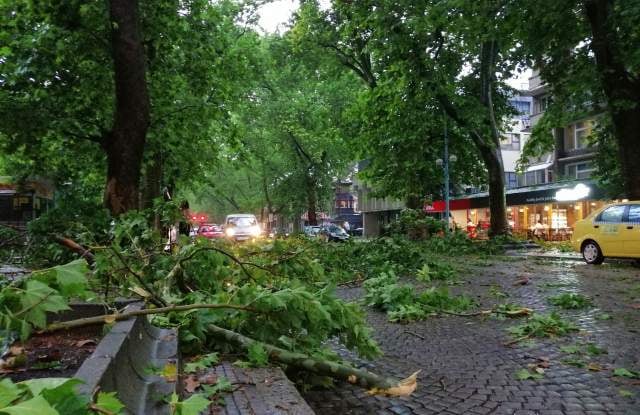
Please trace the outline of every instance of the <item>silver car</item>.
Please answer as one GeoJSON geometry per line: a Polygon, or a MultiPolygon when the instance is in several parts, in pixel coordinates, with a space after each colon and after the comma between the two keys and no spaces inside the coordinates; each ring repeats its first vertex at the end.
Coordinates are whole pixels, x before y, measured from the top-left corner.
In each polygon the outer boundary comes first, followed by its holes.
{"type": "Polygon", "coordinates": [[[225,220],[225,234],[227,238],[237,241],[243,241],[256,239],[261,236],[261,230],[255,215],[251,214],[233,214],[227,216],[225,220]]]}

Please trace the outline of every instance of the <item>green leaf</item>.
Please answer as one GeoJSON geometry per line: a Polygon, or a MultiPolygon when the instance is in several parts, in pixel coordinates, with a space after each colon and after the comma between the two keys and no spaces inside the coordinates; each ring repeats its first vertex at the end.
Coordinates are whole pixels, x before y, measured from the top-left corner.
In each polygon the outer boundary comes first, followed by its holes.
{"type": "Polygon", "coordinates": [[[89,270],[86,261],[83,259],[79,259],[63,265],[54,267],[56,274],[56,280],[60,288],[60,293],[67,297],[81,295],[85,292],[87,285],[87,281],[86,274],[89,270]]]}
{"type": "Polygon", "coordinates": [[[184,401],[177,404],[178,414],[183,415],[199,415],[203,411],[212,403],[201,394],[195,394],[190,397],[184,401]]]}
{"type": "Polygon", "coordinates": [[[76,386],[83,383],[81,380],[72,378],[62,383],[58,386],[53,388],[48,387],[42,390],[41,394],[56,410],[65,415],[85,415],[87,406],[89,403],[89,399],[87,396],[78,394],[75,389],[76,386]]]}
{"type": "Polygon", "coordinates": [[[264,347],[263,347],[262,343],[256,342],[250,345],[247,351],[247,356],[249,360],[254,366],[259,367],[266,366],[268,363],[268,354],[264,347]]]}
{"type": "Polygon", "coordinates": [[[10,407],[3,408],[1,412],[11,415],[61,415],[56,409],[51,406],[43,396],[36,396],[29,400],[22,402],[10,407]]]}
{"type": "Polygon", "coordinates": [[[620,396],[630,398],[634,396],[634,393],[628,390],[623,389],[619,389],[619,391],[618,391],[620,396]]]}
{"type": "MultiPolygon", "coordinates": [[[[40,395],[44,389],[55,389],[68,382],[72,380],[68,378],[41,378],[39,379],[34,379],[23,381],[18,383],[18,385],[22,385],[26,387],[31,393],[34,396],[40,395]]],[[[76,379],[75,382],[79,382],[76,379]]]]}
{"type": "Polygon", "coordinates": [[[543,374],[535,372],[533,372],[527,369],[522,369],[516,372],[516,379],[521,380],[526,380],[531,379],[536,380],[541,379],[545,376],[543,374]]]}
{"type": "Polygon", "coordinates": [[[640,374],[636,372],[628,370],[629,369],[623,368],[617,368],[613,370],[613,375],[623,377],[635,379],[640,379],[640,374]]]}
{"type": "Polygon", "coordinates": [[[120,414],[121,410],[125,408],[125,406],[116,396],[116,392],[112,392],[106,393],[101,391],[98,395],[95,406],[103,410],[108,411],[115,414],[120,414]]]}
{"type": "Polygon", "coordinates": [[[569,346],[561,346],[560,349],[563,353],[573,354],[577,354],[579,351],[579,347],[575,345],[571,345],[569,346]]]}
{"type": "Polygon", "coordinates": [[[0,408],[3,408],[8,405],[12,402],[16,400],[22,393],[16,384],[14,384],[10,379],[6,378],[0,381],[0,408]]]}
{"type": "Polygon", "coordinates": [[[187,373],[193,373],[201,369],[205,369],[214,365],[218,363],[219,359],[218,354],[219,353],[214,353],[216,352],[201,356],[200,358],[195,361],[187,363],[184,370],[187,373]]]}

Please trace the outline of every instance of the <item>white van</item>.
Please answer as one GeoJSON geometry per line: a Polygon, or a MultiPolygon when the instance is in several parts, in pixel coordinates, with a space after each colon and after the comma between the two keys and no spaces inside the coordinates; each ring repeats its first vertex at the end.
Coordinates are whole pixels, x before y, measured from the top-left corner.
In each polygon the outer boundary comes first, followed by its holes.
{"type": "Polygon", "coordinates": [[[227,238],[237,241],[242,241],[259,238],[261,234],[261,230],[255,215],[251,214],[232,214],[226,216],[225,223],[225,234],[227,238]]]}

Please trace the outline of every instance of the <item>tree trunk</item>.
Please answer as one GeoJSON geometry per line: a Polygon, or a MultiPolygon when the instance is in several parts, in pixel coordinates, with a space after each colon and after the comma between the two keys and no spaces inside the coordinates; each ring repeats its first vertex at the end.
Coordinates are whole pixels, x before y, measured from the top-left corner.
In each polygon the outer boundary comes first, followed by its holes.
{"type": "Polygon", "coordinates": [[[489,136],[487,140],[483,140],[482,137],[476,136],[476,144],[488,171],[489,195],[490,213],[491,211],[489,237],[507,234],[509,230],[506,214],[506,202],[504,169],[500,145],[500,127],[496,119],[493,99],[495,75],[496,71],[495,63],[498,55],[498,43],[494,40],[484,41],[481,47],[480,58],[480,71],[481,93],[480,100],[486,110],[486,123],[489,136]]]}
{"type": "Polygon", "coordinates": [[[107,182],[105,192],[105,204],[112,214],[117,215],[138,207],[139,199],[140,172],[149,120],[149,99],[145,76],[145,57],[139,21],[137,0],[111,0],[109,9],[111,28],[111,39],[114,64],[114,74],[116,101],[114,120],[111,131],[102,144],[107,156],[107,182]]]}
{"type": "Polygon", "coordinates": [[[638,141],[640,130],[640,82],[628,72],[625,59],[619,52],[616,43],[619,42],[617,29],[612,21],[613,1],[609,0],[591,0],[585,2],[585,10],[590,24],[593,37],[592,46],[595,55],[597,69],[607,101],[607,109],[611,116],[614,133],[618,147],[618,156],[625,189],[626,197],[633,200],[640,200],[640,148],[638,141]]]}
{"type": "Polygon", "coordinates": [[[317,209],[317,198],[316,191],[315,182],[309,171],[306,178],[307,190],[308,226],[317,226],[317,217],[316,213],[317,209]]]}
{"type": "Polygon", "coordinates": [[[490,237],[507,234],[509,232],[506,214],[506,200],[504,170],[500,147],[490,146],[483,143],[480,144],[476,143],[484,163],[488,171],[489,196],[490,220],[490,226],[489,235],[490,237]]]}
{"type": "Polygon", "coordinates": [[[152,208],[154,199],[162,197],[162,176],[163,174],[161,154],[157,153],[153,155],[151,160],[146,167],[143,179],[142,199],[140,206],[141,209],[148,209],[152,208]]]}

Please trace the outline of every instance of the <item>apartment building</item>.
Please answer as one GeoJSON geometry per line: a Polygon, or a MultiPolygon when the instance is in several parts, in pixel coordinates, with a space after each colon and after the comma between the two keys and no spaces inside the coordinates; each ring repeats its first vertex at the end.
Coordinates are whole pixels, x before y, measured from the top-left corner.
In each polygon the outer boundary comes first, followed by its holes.
{"type": "MultiPolygon", "coordinates": [[[[568,239],[572,231],[573,224],[607,202],[604,198],[604,193],[591,179],[591,175],[594,170],[593,160],[597,150],[591,146],[588,139],[595,125],[595,117],[587,117],[576,120],[561,128],[555,128],[552,132],[555,143],[554,150],[528,161],[518,172],[515,165],[521,156],[523,147],[530,136],[531,130],[539,121],[547,109],[552,99],[547,87],[542,81],[538,73],[534,72],[529,81],[529,89],[512,99],[512,106],[521,109],[511,122],[511,131],[506,131],[501,146],[505,169],[506,199],[509,222],[515,233],[526,235],[537,222],[541,222],[549,231],[549,238],[554,239],[568,239]],[[527,114],[525,101],[529,104],[530,113],[527,114]]],[[[465,223],[469,218],[475,223],[488,222],[491,214],[488,208],[488,193],[480,192],[468,196],[455,198],[452,207],[454,219],[459,223],[465,223]]]]}

